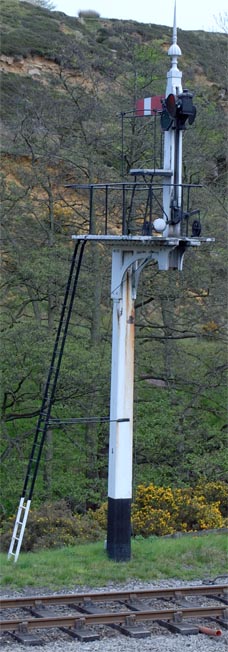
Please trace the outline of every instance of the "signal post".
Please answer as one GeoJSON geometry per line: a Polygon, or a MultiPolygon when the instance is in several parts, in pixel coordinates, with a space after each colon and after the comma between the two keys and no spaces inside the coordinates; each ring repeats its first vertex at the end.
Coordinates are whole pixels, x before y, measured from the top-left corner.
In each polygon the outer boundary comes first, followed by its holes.
{"type": "Polygon", "coordinates": [[[134,296],[132,279],[134,266],[131,261],[132,255],[129,251],[113,250],[112,255],[112,285],[111,294],[113,302],[112,347],[111,391],[110,406],[109,470],[108,475],[108,521],[107,544],[108,555],[117,561],[130,560],[131,520],[132,472],[133,426],[133,399],[134,377],[134,345],[135,323],[134,296]]]}
{"type": "Polygon", "coordinates": [[[196,111],[192,101],[192,94],[182,90],[182,75],[177,64],[181,51],[177,44],[176,5],[174,11],[173,41],[168,53],[171,58],[171,67],[167,75],[166,94],[161,115],[161,126],[164,132],[164,154],[162,170],[132,170],[133,175],[147,174],[163,176],[163,214],[151,225],[155,236],[122,239],[119,248],[113,248],[112,257],[112,287],[111,294],[113,301],[112,364],[111,383],[110,424],[109,453],[107,550],[108,556],[115,561],[128,561],[131,556],[131,510],[132,486],[133,414],[134,360],[134,339],[135,321],[134,306],[140,272],[150,260],[157,260],[159,270],[182,269],[184,253],[187,245],[180,237],[182,216],[182,131],[187,120],[192,124],[196,111]],[[123,417],[128,421],[122,422],[123,417]]]}

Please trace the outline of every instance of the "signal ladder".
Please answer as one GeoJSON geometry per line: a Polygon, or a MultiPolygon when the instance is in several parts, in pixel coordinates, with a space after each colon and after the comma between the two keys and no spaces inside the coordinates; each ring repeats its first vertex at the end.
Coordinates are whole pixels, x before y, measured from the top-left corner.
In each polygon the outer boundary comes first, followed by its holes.
{"type": "Polygon", "coordinates": [[[45,439],[49,424],[50,415],[53,402],[66,338],[71,314],[75,295],[86,241],[78,241],[76,243],[73,255],[63,303],[50,366],[44,392],[30,456],[23,488],[22,496],[20,500],[12,537],[8,554],[8,559],[13,555],[15,563],[17,561],[22,543],[37,474],[40,460],[45,439]]]}

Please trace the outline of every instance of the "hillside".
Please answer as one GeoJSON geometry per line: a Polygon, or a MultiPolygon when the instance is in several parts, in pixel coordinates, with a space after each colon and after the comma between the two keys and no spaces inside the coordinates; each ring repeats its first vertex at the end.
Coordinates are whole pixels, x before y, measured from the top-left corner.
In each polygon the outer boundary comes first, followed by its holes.
{"type": "MultiPolygon", "coordinates": [[[[18,0],[1,0],[2,37],[0,63],[2,73],[1,96],[2,204],[2,280],[1,343],[2,365],[1,401],[2,415],[2,510],[4,515],[15,509],[19,498],[59,317],[72,251],[71,236],[88,226],[88,201],[65,188],[66,184],[120,181],[124,162],[124,179],[128,178],[129,169],[149,162],[153,145],[149,122],[130,118],[124,122],[124,159],[121,155],[121,115],[134,110],[136,99],[164,93],[169,62],[167,54],[172,34],[169,27],[114,20],[72,18],[62,13],[48,11],[18,0]]],[[[215,244],[187,254],[183,272],[158,273],[156,266],[146,268],[141,278],[137,304],[135,383],[135,429],[134,484],[145,481],[174,486],[194,484],[200,479],[225,480],[226,424],[226,321],[227,317],[226,240],[226,181],[227,175],[226,84],[227,36],[219,33],[178,31],[178,43],[182,51],[179,66],[183,73],[183,85],[193,91],[198,118],[184,136],[184,181],[203,184],[198,200],[201,213],[203,233],[215,237],[215,244]]],[[[110,255],[104,248],[88,248],[85,256],[52,416],[59,419],[109,415],[111,338],[110,255]]],[[[73,508],[83,512],[90,506],[96,507],[107,495],[108,424],[62,425],[49,431],[34,500],[65,498],[73,508]]],[[[121,209],[115,197],[113,212],[121,209]]]]}

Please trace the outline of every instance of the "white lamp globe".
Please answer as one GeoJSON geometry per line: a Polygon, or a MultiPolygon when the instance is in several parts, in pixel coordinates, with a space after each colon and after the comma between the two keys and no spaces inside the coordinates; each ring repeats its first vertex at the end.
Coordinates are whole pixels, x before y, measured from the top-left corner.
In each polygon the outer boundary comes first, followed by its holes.
{"type": "Polygon", "coordinates": [[[166,226],[166,221],[162,218],[156,218],[153,223],[153,227],[156,232],[161,233],[165,230],[166,226]]]}

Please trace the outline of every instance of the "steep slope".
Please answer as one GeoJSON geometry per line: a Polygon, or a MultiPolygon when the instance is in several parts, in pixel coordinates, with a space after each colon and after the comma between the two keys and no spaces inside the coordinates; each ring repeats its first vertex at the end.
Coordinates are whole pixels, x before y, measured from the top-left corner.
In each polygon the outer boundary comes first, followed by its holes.
{"type": "MultiPolygon", "coordinates": [[[[123,167],[126,179],[129,168],[150,160],[153,146],[149,122],[136,120],[132,113],[124,123],[123,159],[121,136],[121,116],[134,110],[136,99],[164,93],[169,62],[167,53],[171,40],[171,30],[164,26],[144,25],[131,21],[71,18],[59,12],[52,12],[15,0],[1,0],[2,38],[0,62],[2,73],[1,122],[3,235],[2,273],[2,327],[3,380],[1,390],[3,430],[2,447],[4,487],[4,509],[10,510],[20,494],[24,471],[60,311],[71,251],[71,235],[88,224],[88,203],[64,187],[71,182],[120,181],[123,167]]],[[[226,151],[226,70],[227,37],[223,34],[178,31],[178,41],[183,53],[180,63],[185,87],[192,89],[197,110],[197,120],[184,137],[184,180],[200,182],[203,186],[199,201],[204,232],[216,236],[216,246],[187,256],[183,274],[158,275],[156,268],[144,270],[137,300],[135,482],[153,479],[157,482],[185,484],[203,477],[224,477],[226,367],[224,358],[226,317],[225,237],[227,156],[226,151]]],[[[109,414],[109,403],[111,310],[109,295],[110,260],[106,250],[87,251],[54,410],[57,417],[109,414]]],[[[97,427],[79,426],[76,434],[66,426],[49,433],[37,494],[39,498],[63,496],[82,509],[89,504],[98,504],[106,494],[108,434],[106,425],[97,427]]],[[[115,197],[112,214],[121,210],[115,197]]]]}

